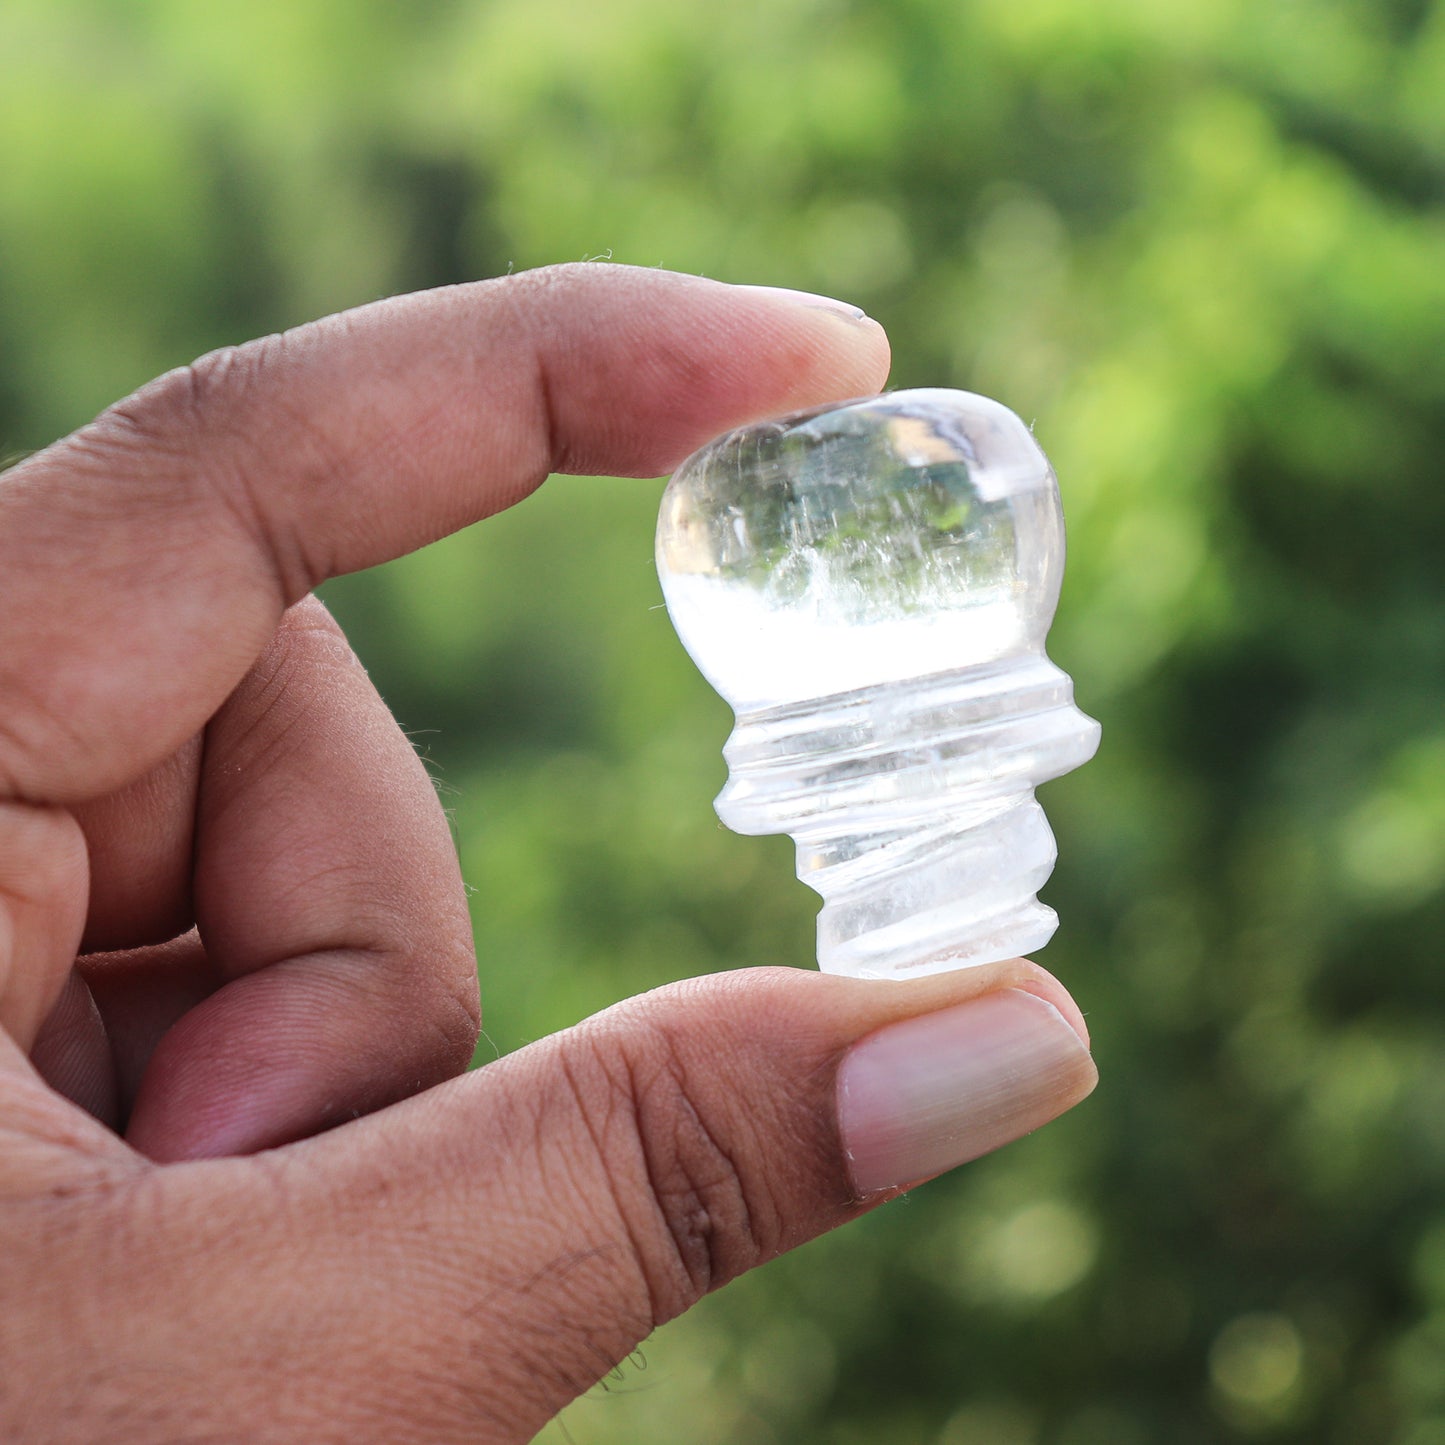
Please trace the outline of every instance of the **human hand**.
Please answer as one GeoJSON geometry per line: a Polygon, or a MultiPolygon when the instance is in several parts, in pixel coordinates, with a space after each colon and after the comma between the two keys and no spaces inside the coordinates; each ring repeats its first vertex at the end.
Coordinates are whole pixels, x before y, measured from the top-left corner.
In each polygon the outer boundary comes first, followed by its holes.
{"type": "Polygon", "coordinates": [[[634,1000],[460,1079],[477,1035],[476,973],[463,891],[446,822],[425,772],[311,589],[325,578],[397,555],[519,500],[553,471],[653,476],[719,431],[760,416],[875,390],[886,376],[887,344],[877,326],[808,299],[622,267],[567,267],[388,301],[214,356],[167,376],[0,478],[0,1435],[5,1440],[520,1441],[705,1291],[920,1181],[1036,1127],[1086,1095],[1095,1078],[1078,1009],[1049,975],[1021,961],[908,983],[864,982],[776,968],[691,980],[634,1000]]]}

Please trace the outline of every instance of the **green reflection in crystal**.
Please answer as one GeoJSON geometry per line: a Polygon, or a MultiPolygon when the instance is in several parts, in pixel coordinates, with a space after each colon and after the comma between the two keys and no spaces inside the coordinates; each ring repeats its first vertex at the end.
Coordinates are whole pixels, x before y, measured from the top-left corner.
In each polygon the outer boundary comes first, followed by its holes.
{"type": "Polygon", "coordinates": [[[674,527],[686,537],[673,568],[750,587],[768,608],[805,608],[821,619],[844,625],[896,619],[995,602],[1022,589],[1029,565],[1019,554],[1014,497],[981,498],[976,482],[977,462],[955,438],[931,428],[925,417],[889,413],[886,400],[786,419],[772,427],[746,428],[713,445],[704,472],[690,478],[686,513],[674,515],[674,527]]]}

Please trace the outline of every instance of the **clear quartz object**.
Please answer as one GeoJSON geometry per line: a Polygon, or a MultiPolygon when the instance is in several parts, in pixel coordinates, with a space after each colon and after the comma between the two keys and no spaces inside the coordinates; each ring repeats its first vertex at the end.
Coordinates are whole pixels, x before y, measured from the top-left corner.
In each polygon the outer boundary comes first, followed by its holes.
{"type": "Polygon", "coordinates": [[[662,498],[656,560],[667,607],[685,647],[737,716],[724,752],[731,774],[715,806],[725,825],[742,834],[790,833],[797,844],[798,875],[824,897],[818,921],[818,962],[824,971],[870,977],[919,975],[1002,959],[1041,948],[1056,930],[1057,917],[1034,896],[1053,869],[1057,847],[1033,788],[1088,761],[1098,745],[1099,725],[1074,707],[1071,681],[1043,652],[1061,583],[1065,539],[1057,483],[1045,455],[1013,411],[980,395],[933,389],[898,392],[823,408],[734,430],[693,455],[673,475],[662,498]]]}

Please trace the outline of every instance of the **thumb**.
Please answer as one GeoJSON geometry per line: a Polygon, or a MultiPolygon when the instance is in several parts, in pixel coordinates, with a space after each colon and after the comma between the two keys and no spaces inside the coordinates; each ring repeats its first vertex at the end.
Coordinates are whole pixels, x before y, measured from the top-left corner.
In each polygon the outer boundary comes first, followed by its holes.
{"type": "Polygon", "coordinates": [[[667,987],[614,1008],[453,1083],[278,1154],[296,1160],[310,1219],[329,1221],[291,1264],[327,1318],[309,1338],[329,1338],[329,1371],[346,1359],[359,1369],[354,1389],[406,1412],[411,1428],[437,1410],[435,1438],[526,1439],[571,1398],[590,1386],[655,1328],[730,1279],[916,1183],[1032,1131],[1086,1096],[1097,1082],[1081,1014],[1060,984],[1032,964],[1019,960],[911,982],[853,980],[786,969],[747,970],[667,987]],[[337,1298],[349,1298],[344,1327],[370,1337],[337,1341],[337,1298]],[[358,1280],[356,1242],[367,1239],[365,1281],[358,1280]],[[416,1399],[419,1380],[431,1383],[429,1400],[416,1399]]]}

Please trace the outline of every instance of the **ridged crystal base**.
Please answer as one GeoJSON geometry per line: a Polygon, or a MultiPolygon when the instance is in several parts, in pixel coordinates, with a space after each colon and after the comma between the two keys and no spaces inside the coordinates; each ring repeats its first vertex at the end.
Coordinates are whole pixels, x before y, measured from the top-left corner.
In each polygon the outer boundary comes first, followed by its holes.
{"type": "Polygon", "coordinates": [[[798,844],[798,875],[825,899],[818,921],[818,961],[824,971],[868,977],[920,975],[1003,959],[1042,947],[1053,934],[1058,919],[1035,895],[1055,866],[1056,844],[1032,788],[1085,762],[1097,748],[1100,728],[1073,705],[1071,681],[1041,655],[936,676],[902,690],[882,686],[834,696],[806,707],[741,715],[725,749],[731,778],[717,801],[718,814],[729,827],[748,835],[788,831],[798,844]]]}

